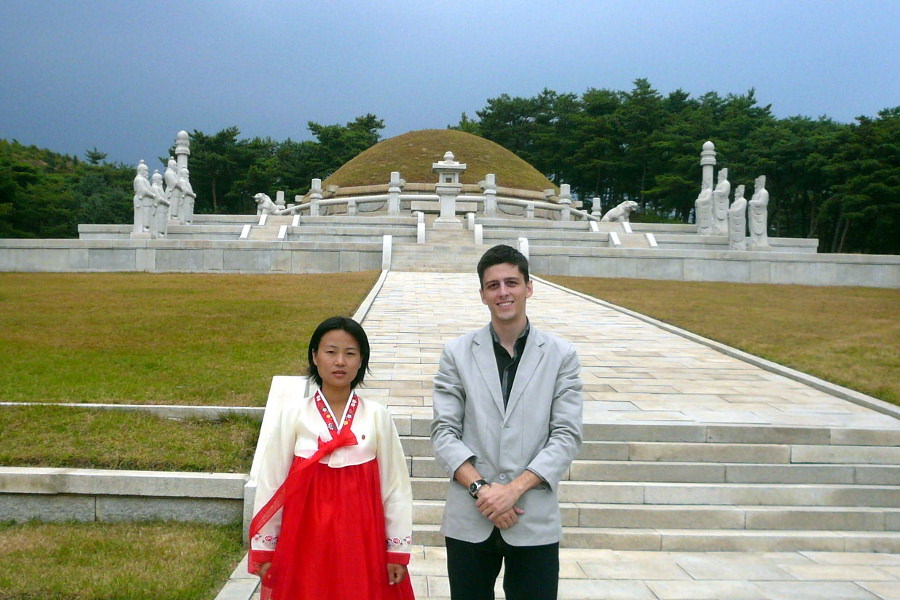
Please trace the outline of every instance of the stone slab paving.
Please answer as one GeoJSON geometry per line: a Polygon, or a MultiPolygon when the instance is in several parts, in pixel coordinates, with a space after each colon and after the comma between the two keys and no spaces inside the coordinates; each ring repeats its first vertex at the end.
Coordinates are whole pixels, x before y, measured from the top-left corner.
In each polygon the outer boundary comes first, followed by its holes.
{"type": "MultiPolygon", "coordinates": [[[[572,341],[578,349],[585,388],[585,422],[592,423],[756,424],[760,425],[900,429],[899,420],[854,404],[747,363],[551,285],[536,281],[528,312],[533,324],[572,341]]],[[[773,553],[687,553],[562,549],[561,599],[695,600],[744,599],[780,599],[803,600],[900,599],[900,555],[797,552],[773,553]]],[[[371,375],[362,394],[389,403],[394,413],[431,418],[431,383],[444,342],[486,323],[490,315],[479,299],[477,275],[391,271],[363,322],[372,343],[371,375]]],[[[424,547],[414,553],[411,569],[418,599],[449,599],[444,548],[424,547]]],[[[504,597],[498,583],[498,598],[504,597]]]]}
{"type": "MultiPolygon", "coordinates": [[[[536,280],[534,294],[528,302],[529,317],[535,326],[564,337],[576,345],[582,365],[586,423],[718,424],[900,429],[899,419],[852,403],[789,378],[757,367],[598,303],[536,280]]],[[[391,404],[394,413],[430,418],[432,381],[444,342],[486,323],[490,314],[480,300],[476,274],[390,272],[363,322],[372,343],[371,373],[362,394],[391,404]]]]}
{"type": "MultiPolygon", "coordinates": [[[[860,429],[900,429],[900,420],[857,405],[778,374],[767,371],[613,309],[536,280],[528,312],[533,324],[572,341],[578,347],[585,387],[585,422],[600,424],[742,424],[860,429]]],[[[900,600],[900,555],[832,552],[704,552],[618,551],[603,549],[561,549],[560,600],[900,600]]],[[[490,315],[479,298],[476,274],[390,272],[364,320],[372,345],[371,371],[362,395],[388,403],[395,414],[431,418],[431,383],[444,342],[486,323],[490,315]]],[[[410,567],[418,600],[449,600],[444,547],[417,546],[410,567]]],[[[239,567],[230,583],[237,586],[248,577],[239,567]]],[[[497,598],[504,598],[502,586],[498,583],[497,598]]]]}
{"type": "MultiPolygon", "coordinates": [[[[900,600],[900,555],[832,552],[715,552],[709,553],[642,551],[618,551],[599,549],[561,549],[559,600],[900,600]]],[[[410,567],[414,590],[418,600],[450,600],[445,548],[414,546],[410,567]]],[[[216,600],[258,600],[257,578],[245,572],[245,560],[236,570],[216,600]]],[[[494,592],[498,599],[503,599],[502,572],[494,592]]]]}

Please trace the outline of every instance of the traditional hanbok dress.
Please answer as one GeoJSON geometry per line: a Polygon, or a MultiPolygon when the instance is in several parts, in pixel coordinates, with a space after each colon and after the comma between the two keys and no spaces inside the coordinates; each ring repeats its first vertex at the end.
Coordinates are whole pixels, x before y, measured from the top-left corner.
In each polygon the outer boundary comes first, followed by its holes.
{"type": "Polygon", "coordinates": [[[336,419],[319,390],[312,397],[287,405],[264,450],[258,476],[253,520],[250,527],[249,571],[254,574],[265,561],[272,564],[262,583],[261,599],[279,600],[412,600],[414,596],[408,575],[399,585],[388,584],[387,563],[409,564],[412,523],[412,496],[406,462],[399,437],[387,409],[378,403],[365,401],[352,392],[340,421],[336,419]]]}

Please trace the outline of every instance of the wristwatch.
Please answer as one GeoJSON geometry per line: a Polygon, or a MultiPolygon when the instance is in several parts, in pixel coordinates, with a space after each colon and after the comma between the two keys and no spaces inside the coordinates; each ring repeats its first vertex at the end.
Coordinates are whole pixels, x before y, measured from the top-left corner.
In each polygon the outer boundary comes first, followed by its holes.
{"type": "Polygon", "coordinates": [[[469,485],[468,492],[473,499],[477,499],[479,490],[486,485],[490,485],[486,480],[482,479],[478,479],[469,485]]]}

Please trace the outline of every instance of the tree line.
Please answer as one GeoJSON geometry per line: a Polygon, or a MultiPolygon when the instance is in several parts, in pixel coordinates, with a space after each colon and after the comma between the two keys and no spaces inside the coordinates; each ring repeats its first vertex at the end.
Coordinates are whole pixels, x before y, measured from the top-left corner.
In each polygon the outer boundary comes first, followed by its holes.
{"type": "MultiPolygon", "coordinates": [[[[196,194],[195,213],[245,214],[255,212],[254,193],[285,190],[289,197],[307,192],[312,178],[323,178],[364,150],[378,142],[385,123],[375,115],[367,114],[343,125],[324,125],[310,121],[307,126],[315,139],[297,142],[290,139],[277,141],[267,138],[242,139],[238,127],[229,127],[213,134],[191,131],[190,180],[196,194]]],[[[0,238],[77,238],[77,225],[83,223],[127,224],[133,221],[132,186],[136,165],[104,162],[107,155],[95,147],[84,152],[84,159],[0,139],[0,238]]],[[[163,156],[157,165],[148,164],[148,168],[164,171],[169,156],[163,156]]],[[[174,157],[174,144],[168,154],[174,157]]]]}
{"type": "MultiPolygon", "coordinates": [[[[558,184],[566,182],[581,200],[599,198],[604,210],[628,199],[638,202],[641,210],[632,216],[635,221],[691,222],[700,183],[699,152],[706,139],[716,143],[718,168],[728,168],[733,188],[765,173],[770,194],[769,223],[772,237],[819,237],[821,252],[899,253],[900,246],[900,106],[882,110],[875,117],[861,116],[852,123],[841,123],[824,116],[775,118],[770,105],[760,106],[752,89],[743,94],[708,93],[695,97],[680,89],[663,96],[646,79],[638,79],[628,91],[591,88],[582,94],[562,93],[547,89],[532,97],[497,96],[471,117],[465,114],[451,127],[476,134],[508,148],[558,184]]],[[[368,114],[342,125],[307,124],[314,139],[305,141],[242,138],[237,126],[214,133],[191,132],[190,179],[197,196],[196,213],[253,213],[255,192],[284,190],[288,198],[307,192],[312,178],[325,178],[347,161],[379,141],[385,123],[375,115],[368,114]]],[[[134,165],[104,164],[105,155],[95,148],[85,152],[85,160],[0,140],[0,237],[71,237],[77,235],[77,223],[130,223],[132,216],[130,199],[134,165]]],[[[161,171],[168,157],[159,157],[161,171]]]]}
{"type": "Polygon", "coordinates": [[[582,200],[598,197],[605,210],[625,200],[636,200],[641,207],[634,220],[692,222],[694,203],[700,188],[699,156],[703,142],[713,140],[717,151],[717,169],[728,168],[731,185],[747,184],[750,195],[754,177],[765,174],[770,195],[769,212],[770,236],[820,238],[820,252],[897,253],[900,249],[900,106],[880,111],[876,117],[858,117],[855,123],[843,124],[826,117],[797,116],[779,119],[772,115],[771,105],[760,106],[752,89],[744,94],[721,95],[713,91],[695,98],[681,89],[662,96],[646,79],[637,79],[630,90],[590,89],[580,95],[545,90],[533,97],[512,97],[506,94],[490,99],[472,120],[465,113],[454,127],[474,133],[505,146],[546,174],[554,183],[568,183],[582,200]]]}

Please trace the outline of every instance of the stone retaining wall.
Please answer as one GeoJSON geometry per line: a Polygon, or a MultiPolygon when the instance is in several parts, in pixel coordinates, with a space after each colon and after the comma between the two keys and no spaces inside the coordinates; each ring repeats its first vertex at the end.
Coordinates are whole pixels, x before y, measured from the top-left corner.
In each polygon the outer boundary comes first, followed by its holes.
{"type": "Polygon", "coordinates": [[[244,508],[244,486],[248,478],[246,474],[163,472],[23,467],[0,467],[0,519],[20,522],[35,519],[47,522],[76,521],[100,521],[171,520],[226,524],[242,520],[244,508]]]}

